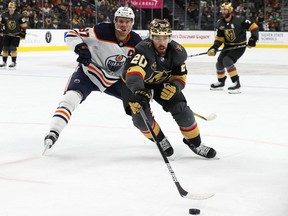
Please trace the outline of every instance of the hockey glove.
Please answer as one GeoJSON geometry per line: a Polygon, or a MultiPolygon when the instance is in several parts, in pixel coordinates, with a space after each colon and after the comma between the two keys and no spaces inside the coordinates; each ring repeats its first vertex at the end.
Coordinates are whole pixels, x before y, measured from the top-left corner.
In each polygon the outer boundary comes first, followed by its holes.
{"type": "Polygon", "coordinates": [[[86,66],[88,66],[91,62],[91,54],[86,43],[81,43],[79,44],[75,47],[74,52],[80,56],[77,58],[77,62],[81,63],[86,66]]]}
{"type": "Polygon", "coordinates": [[[138,113],[142,106],[144,108],[148,107],[149,103],[149,101],[151,97],[148,90],[146,89],[139,89],[141,90],[136,90],[132,96],[129,102],[129,105],[133,113],[134,114],[138,113]]]}
{"type": "Polygon", "coordinates": [[[169,100],[173,98],[176,94],[177,92],[178,94],[178,90],[177,87],[169,83],[164,83],[164,87],[161,92],[160,98],[164,100],[169,100]]]}
{"type": "Polygon", "coordinates": [[[20,29],[22,30],[18,33],[18,35],[22,41],[23,40],[26,38],[26,30],[24,29],[20,29]]]}
{"type": "Polygon", "coordinates": [[[256,46],[256,40],[254,38],[250,37],[248,43],[248,48],[251,48],[256,46]]]}
{"type": "Polygon", "coordinates": [[[215,56],[218,49],[214,47],[214,44],[213,46],[209,48],[207,52],[208,56],[215,56]]]}

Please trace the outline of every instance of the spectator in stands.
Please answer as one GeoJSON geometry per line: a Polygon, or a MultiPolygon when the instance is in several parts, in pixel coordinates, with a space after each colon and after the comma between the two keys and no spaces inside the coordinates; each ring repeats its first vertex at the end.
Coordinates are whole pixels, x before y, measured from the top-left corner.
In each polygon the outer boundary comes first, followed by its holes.
{"type": "Polygon", "coordinates": [[[197,6],[195,2],[189,2],[187,8],[187,15],[192,18],[192,19],[196,24],[198,21],[199,10],[198,7],[199,9],[198,4],[197,6]]]}
{"type": "Polygon", "coordinates": [[[258,26],[259,27],[259,31],[264,31],[264,28],[265,18],[263,13],[258,13],[260,14],[255,17],[255,22],[258,26]]]}

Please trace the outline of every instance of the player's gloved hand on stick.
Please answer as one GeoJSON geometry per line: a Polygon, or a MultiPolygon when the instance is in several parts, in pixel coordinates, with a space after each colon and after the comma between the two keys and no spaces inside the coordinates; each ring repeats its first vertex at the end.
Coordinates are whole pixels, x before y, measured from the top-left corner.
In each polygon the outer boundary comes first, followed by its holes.
{"type": "Polygon", "coordinates": [[[209,57],[210,56],[215,56],[218,49],[216,48],[214,47],[216,46],[213,46],[209,48],[207,53],[209,57]]]}
{"type": "Polygon", "coordinates": [[[133,113],[134,114],[138,113],[141,108],[142,106],[144,110],[145,107],[148,107],[149,101],[151,97],[149,91],[150,90],[144,89],[140,89],[135,91],[129,102],[130,107],[133,113]]]}
{"type": "Polygon", "coordinates": [[[248,43],[248,48],[251,48],[256,46],[256,40],[254,38],[250,37],[248,43]]]}
{"type": "Polygon", "coordinates": [[[20,39],[24,40],[26,36],[26,30],[25,29],[21,29],[19,33],[18,34],[20,38],[20,39]]]}
{"type": "Polygon", "coordinates": [[[77,62],[81,63],[86,66],[88,66],[91,62],[91,54],[86,43],[81,43],[79,44],[75,47],[74,52],[80,56],[77,58],[77,62]]]}
{"type": "Polygon", "coordinates": [[[170,83],[164,83],[164,87],[161,92],[160,98],[164,100],[169,100],[175,96],[179,91],[178,91],[177,87],[170,83]]]}

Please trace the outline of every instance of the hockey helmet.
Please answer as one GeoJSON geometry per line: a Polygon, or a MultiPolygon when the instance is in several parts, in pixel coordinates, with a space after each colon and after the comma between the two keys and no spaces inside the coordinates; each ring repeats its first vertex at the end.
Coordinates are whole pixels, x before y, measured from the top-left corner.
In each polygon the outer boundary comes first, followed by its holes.
{"type": "Polygon", "coordinates": [[[155,19],[151,21],[149,25],[149,37],[151,40],[154,35],[161,36],[170,36],[172,35],[172,31],[171,26],[168,20],[164,19],[155,19]]]}
{"type": "Polygon", "coordinates": [[[116,22],[116,18],[119,17],[129,18],[132,19],[132,26],[134,23],[135,15],[132,9],[128,7],[119,7],[116,11],[114,15],[114,22],[116,22]]]}
{"type": "Polygon", "coordinates": [[[222,4],[221,7],[222,10],[226,9],[230,11],[233,11],[233,8],[232,3],[226,2],[222,4]]]}
{"type": "Polygon", "coordinates": [[[16,3],[14,2],[9,2],[8,7],[9,8],[16,8],[16,3]]]}

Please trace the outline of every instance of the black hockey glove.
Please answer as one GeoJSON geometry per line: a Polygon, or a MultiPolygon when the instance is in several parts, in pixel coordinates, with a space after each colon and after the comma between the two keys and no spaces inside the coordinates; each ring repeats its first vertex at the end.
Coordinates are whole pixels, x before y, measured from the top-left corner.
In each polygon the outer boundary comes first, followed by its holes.
{"type": "Polygon", "coordinates": [[[248,43],[248,48],[251,48],[256,46],[256,40],[254,38],[250,37],[248,43]]]}
{"type": "Polygon", "coordinates": [[[173,98],[179,91],[178,92],[177,86],[174,85],[170,83],[164,83],[164,86],[161,92],[160,98],[164,100],[169,100],[173,98]]]}
{"type": "Polygon", "coordinates": [[[18,35],[22,41],[23,40],[26,38],[26,30],[25,29],[21,29],[19,33],[18,34],[18,35]]]}
{"type": "Polygon", "coordinates": [[[134,114],[138,113],[142,106],[143,108],[143,109],[149,106],[149,101],[151,97],[149,91],[150,90],[144,89],[139,89],[141,90],[136,90],[132,96],[129,102],[129,105],[133,113],[134,114]]]}
{"type": "Polygon", "coordinates": [[[215,56],[218,49],[218,47],[217,49],[214,45],[210,47],[207,52],[208,56],[215,56]]]}
{"type": "Polygon", "coordinates": [[[81,43],[79,44],[75,47],[74,52],[80,56],[77,58],[77,62],[81,63],[86,66],[88,66],[91,62],[91,54],[86,43],[81,43]]]}

